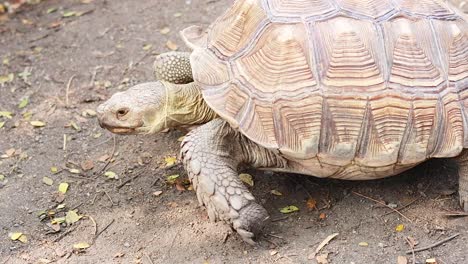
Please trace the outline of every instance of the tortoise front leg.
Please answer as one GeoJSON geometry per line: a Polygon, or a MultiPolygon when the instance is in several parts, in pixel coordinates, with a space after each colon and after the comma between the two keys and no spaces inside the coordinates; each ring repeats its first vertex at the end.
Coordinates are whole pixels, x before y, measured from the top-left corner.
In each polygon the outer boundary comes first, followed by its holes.
{"type": "Polygon", "coordinates": [[[460,204],[463,210],[467,212],[468,212],[468,149],[466,149],[462,151],[462,152],[456,159],[457,162],[459,167],[458,169],[459,179],[459,190],[460,204]]]}
{"type": "Polygon", "coordinates": [[[257,146],[232,128],[224,121],[219,118],[203,125],[189,133],[184,139],[181,152],[184,164],[197,195],[200,204],[205,206],[211,221],[222,220],[229,222],[247,244],[255,244],[253,238],[263,227],[268,217],[267,211],[257,203],[254,197],[241,181],[238,176],[238,167],[240,163],[248,163],[256,167],[276,165],[276,160],[262,148],[257,146]],[[254,160],[248,152],[254,152],[254,160]]]}
{"type": "Polygon", "coordinates": [[[193,78],[192,71],[190,63],[190,53],[186,52],[167,52],[169,53],[164,53],[157,56],[154,65],[154,69],[157,80],[165,81],[170,83],[179,84],[185,84],[193,82],[193,78]]]}

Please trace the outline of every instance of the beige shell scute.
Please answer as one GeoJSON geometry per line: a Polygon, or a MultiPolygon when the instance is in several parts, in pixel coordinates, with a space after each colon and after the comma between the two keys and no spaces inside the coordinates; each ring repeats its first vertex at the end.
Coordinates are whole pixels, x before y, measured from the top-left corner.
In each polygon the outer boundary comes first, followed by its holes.
{"type": "Polygon", "coordinates": [[[433,157],[455,157],[468,145],[468,19],[443,0],[247,0],[238,0],[205,31],[193,27],[183,36],[193,50],[192,61],[195,81],[200,84],[206,102],[223,118],[253,141],[286,157],[295,171],[318,176],[348,179],[370,179],[393,175],[433,157]]]}

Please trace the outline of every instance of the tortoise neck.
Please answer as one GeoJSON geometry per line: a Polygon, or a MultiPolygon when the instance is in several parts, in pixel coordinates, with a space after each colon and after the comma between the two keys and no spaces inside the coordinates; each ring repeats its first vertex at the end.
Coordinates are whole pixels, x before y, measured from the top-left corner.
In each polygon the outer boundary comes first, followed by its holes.
{"type": "Polygon", "coordinates": [[[192,83],[180,85],[169,83],[164,83],[167,93],[167,127],[172,127],[176,128],[204,124],[218,117],[217,114],[208,106],[204,100],[199,86],[192,82],[192,83]]]}

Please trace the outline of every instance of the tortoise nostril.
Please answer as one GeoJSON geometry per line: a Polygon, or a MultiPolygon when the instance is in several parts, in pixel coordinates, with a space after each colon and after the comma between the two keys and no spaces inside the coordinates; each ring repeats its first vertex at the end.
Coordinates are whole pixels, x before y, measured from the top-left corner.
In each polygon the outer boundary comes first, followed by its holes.
{"type": "Polygon", "coordinates": [[[129,110],[128,108],[123,108],[119,109],[116,113],[118,119],[119,117],[119,119],[123,117],[128,114],[129,110]]]}

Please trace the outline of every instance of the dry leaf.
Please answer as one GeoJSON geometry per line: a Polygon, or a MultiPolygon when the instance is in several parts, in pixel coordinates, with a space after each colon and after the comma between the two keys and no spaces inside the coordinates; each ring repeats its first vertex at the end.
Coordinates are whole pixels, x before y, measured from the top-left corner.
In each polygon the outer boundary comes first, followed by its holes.
{"type": "Polygon", "coordinates": [[[176,44],[170,40],[168,40],[166,44],[166,45],[170,50],[175,51],[179,48],[178,47],[177,44],[176,44]]]}
{"type": "Polygon", "coordinates": [[[366,242],[360,242],[358,245],[362,247],[366,247],[370,245],[366,242]]]}
{"type": "Polygon", "coordinates": [[[76,169],[69,169],[69,172],[73,174],[80,174],[80,170],[76,169]]]}
{"type": "Polygon", "coordinates": [[[326,219],[326,214],[325,213],[321,213],[319,216],[319,219],[322,220],[326,219]]]}
{"type": "Polygon", "coordinates": [[[398,256],[397,260],[397,264],[408,264],[408,259],[404,256],[398,256]]]}
{"type": "Polygon", "coordinates": [[[80,164],[82,169],[85,171],[88,171],[93,169],[94,168],[94,164],[92,160],[88,160],[84,161],[80,164]]]}
{"type": "Polygon", "coordinates": [[[179,176],[179,174],[175,174],[173,175],[167,176],[166,181],[171,184],[175,184],[176,180],[179,176]]]}
{"type": "Polygon", "coordinates": [[[324,254],[323,254],[316,256],[316,261],[317,259],[318,264],[327,264],[329,263],[327,257],[328,259],[328,253],[324,254]]]}
{"type": "Polygon", "coordinates": [[[165,35],[169,33],[171,31],[169,27],[165,27],[161,29],[160,32],[161,34],[165,35]]]}
{"type": "Polygon", "coordinates": [[[43,183],[50,186],[53,185],[53,180],[51,178],[47,177],[43,177],[42,182],[43,180],[43,183]]]}
{"type": "Polygon", "coordinates": [[[88,243],[84,242],[80,242],[80,243],[75,244],[74,243],[73,248],[79,250],[85,249],[90,247],[90,245],[88,243]]]}
{"type": "Polygon", "coordinates": [[[280,192],[276,190],[271,190],[270,192],[274,195],[278,196],[282,196],[283,194],[280,192]]]}
{"type": "Polygon", "coordinates": [[[152,193],[154,194],[152,195],[157,196],[159,196],[164,192],[160,191],[156,191],[152,193]]]}
{"type": "Polygon", "coordinates": [[[315,199],[311,198],[310,197],[307,201],[307,207],[310,209],[316,209],[316,207],[317,203],[315,199]]]}
{"type": "Polygon", "coordinates": [[[426,263],[429,264],[437,264],[437,262],[435,258],[429,258],[431,259],[426,259],[426,263]]]}
{"type": "Polygon", "coordinates": [[[37,121],[30,121],[30,124],[35,127],[43,127],[47,124],[45,122],[39,121],[35,120],[37,121]]]}
{"type": "Polygon", "coordinates": [[[249,185],[250,186],[254,186],[254,184],[252,176],[249,174],[243,173],[239,175],[240,180],[245,183],[249,185]]]}

